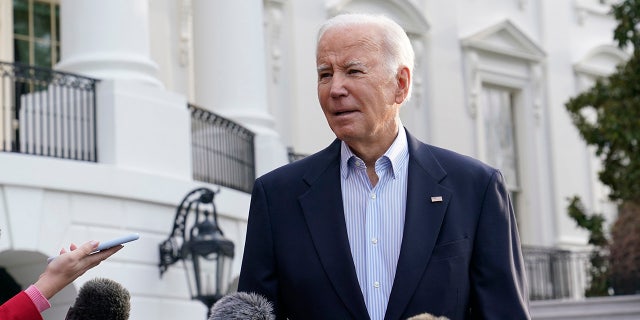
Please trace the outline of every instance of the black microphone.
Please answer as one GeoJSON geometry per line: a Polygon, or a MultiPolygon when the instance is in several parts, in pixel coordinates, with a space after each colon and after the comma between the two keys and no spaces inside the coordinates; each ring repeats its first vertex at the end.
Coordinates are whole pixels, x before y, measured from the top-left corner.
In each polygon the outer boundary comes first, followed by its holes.
{"type": "Polygon", "coordinates": [[[443,316],[437,317],[429,313],[422,313],[417,315],[416,315],[409,318],[406,320],[449,320],[448,318],[443,316]]]}
{"type": "Polygon", "coordinates": [[[81,287],[74,303],[68,310],[65,320],[128,320],[130,311],[130,295],[129,291],[116,281],[104,278],[96,278],[87,282],[81,287]]]}
{"type": "Polygon", "coordinates": [[[275,320],[275,316],[273,313],[273,306],[266,298],[261,295],[255,293],[235,292],[236,293],[229,294],[223,297],[212,306],[210,315],[208,320],[275,320]]]}

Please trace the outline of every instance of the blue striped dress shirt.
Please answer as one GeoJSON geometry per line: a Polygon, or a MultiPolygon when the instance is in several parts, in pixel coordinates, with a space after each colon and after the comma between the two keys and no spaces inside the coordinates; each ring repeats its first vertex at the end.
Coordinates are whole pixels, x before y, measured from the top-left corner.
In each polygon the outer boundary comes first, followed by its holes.
{"type": "Polygon", "coordinates": [[[342,141],[341,158],[341,182],[345,219],[350,247],[359,283],[371,320],[382,320],[385,314],[396,271],[401,246],[405,216],[406,202],[408,162],[409,156],[405,129],[400,125],[399,133],[393,143],[383,156],[376,161],[375,170],[380,180],[374,187],[368,178],[364,161],[354,155],[347,145],[342,141]]]}

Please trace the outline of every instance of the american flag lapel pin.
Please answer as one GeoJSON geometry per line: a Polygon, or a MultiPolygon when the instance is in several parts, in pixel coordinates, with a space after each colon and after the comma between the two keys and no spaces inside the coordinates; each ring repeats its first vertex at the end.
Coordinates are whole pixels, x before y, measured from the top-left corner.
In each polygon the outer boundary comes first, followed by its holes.
{"type": "Polygon", "coordinates": [[[442,202],[443,200],[442,196],[432,196],[431,198],[431,202],[433,203],[438,202],[442,202]]]}

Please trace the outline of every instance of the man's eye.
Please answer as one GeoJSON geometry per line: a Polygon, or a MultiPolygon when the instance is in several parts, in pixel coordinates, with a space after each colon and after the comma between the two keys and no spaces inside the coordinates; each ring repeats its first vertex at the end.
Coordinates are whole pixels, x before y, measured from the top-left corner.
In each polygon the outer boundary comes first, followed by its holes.
{"type": "Polygon", "coordinates": [[[348,72],[348,74],[358,74],[362,73],[362,71],[358,69],[349,69],[348,72]]]}
{"type": "Polygon", "coordinates": [[[327,78],[332,76],[332,74],[330,73],[320,73],[319,75],[319,79],[322,79],[327,78]]]}

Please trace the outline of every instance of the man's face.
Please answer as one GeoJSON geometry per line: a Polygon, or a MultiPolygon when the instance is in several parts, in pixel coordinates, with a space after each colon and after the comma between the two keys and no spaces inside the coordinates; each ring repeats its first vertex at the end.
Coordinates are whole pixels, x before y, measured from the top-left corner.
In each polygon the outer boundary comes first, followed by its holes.
{"type": "Polygon", "coordinates": [[[330,127],[337,137],[352,146],[356,145],[367,146],[385,141],[390,137],[394,138],[398,130],[396,121],[399,105],[397,101],[398,87],[395,76],[389,73],[385,63],[385,57],[377,29],[367,26],[352,26],[350,27],[337,27],[327,30],[319,41],[317,51],[318,85],[318,96],[322,109],[330,127]]]}

